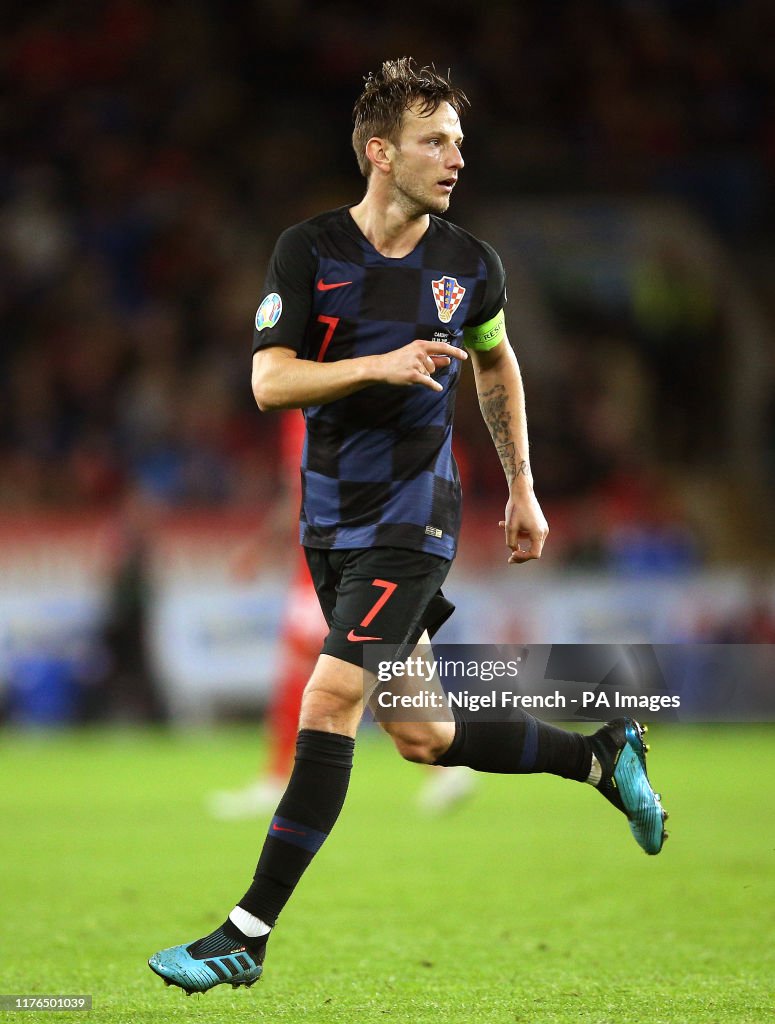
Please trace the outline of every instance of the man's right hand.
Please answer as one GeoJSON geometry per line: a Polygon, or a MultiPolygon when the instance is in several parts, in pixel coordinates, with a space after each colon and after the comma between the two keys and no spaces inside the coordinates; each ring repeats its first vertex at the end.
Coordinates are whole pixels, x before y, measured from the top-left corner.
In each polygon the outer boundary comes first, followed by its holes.
{"type": "Polygon", "coordinates": [[[431,341],[418,339],[405,346],[394,351],[371,357],[378,362],[378,376],[383,382],[399,386],[407,386],[419,384],[439,392],[443,390],[443,385],[432,378],[437,368],[450,365],[452,359],[463,361],[469,357],[465,350],[441,341],[431,341]]]}

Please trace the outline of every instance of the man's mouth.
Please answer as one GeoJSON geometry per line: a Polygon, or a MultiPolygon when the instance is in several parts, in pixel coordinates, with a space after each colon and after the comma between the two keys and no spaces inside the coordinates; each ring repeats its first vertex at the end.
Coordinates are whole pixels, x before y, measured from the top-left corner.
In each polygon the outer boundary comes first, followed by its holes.
{"type": "Polygon", "coordinates": [[[450,193],[455,186],[457,179],[453,177],[438,181],[436,184],[450,193]]]}

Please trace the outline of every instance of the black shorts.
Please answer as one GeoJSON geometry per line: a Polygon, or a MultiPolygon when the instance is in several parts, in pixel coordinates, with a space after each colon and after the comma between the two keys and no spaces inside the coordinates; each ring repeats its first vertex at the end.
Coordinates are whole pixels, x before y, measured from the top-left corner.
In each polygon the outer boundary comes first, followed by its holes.
{"type": "Polygon", "coordinates": [[[378,547],[365,549],[304,549],[312,580],[329,629],[321,652],[359,666],[363,666],[364,648],[377,643],[395,648],[390,660],[401,660],[410,654],[425,629],[432,636],[454,611],[454,605],[445,598],[440,588],[450,569],[451,561],[435,555],[394,547],[378,547]]]}

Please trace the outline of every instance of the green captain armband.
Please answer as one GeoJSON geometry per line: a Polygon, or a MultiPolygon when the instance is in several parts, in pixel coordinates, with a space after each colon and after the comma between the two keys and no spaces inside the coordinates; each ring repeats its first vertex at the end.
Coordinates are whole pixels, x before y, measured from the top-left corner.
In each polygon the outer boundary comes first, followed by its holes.
{"type": "Polygon", "coordinates": [[[505,335],[505,316],[502,308],[493,318],[481,325],[474,327],[463,327],[463,343],[465,347],[477,351],[487,351],[498,345],[505,335]]]}

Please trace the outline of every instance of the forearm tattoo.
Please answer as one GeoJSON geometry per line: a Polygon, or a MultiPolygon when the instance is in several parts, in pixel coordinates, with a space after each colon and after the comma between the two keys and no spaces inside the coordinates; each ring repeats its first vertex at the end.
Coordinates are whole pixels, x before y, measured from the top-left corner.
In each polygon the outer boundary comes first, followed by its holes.
{"type": "Polygon", "coordinates": [[[527,462],[523,459],[518,462],[515,444],[511,438],[511,413],[508,407],[508,394],[504,385],[498,384],[489,390],[479,395],[479,402],[483,417],[491,435],[499,458],[508,481],[510,483],[519,475],[528,475],[529,469],[527,462]]]}
{"type": "Polygon", "coordinates": [[[479,395],[479,402],[483,417],[496,447],[500,452],[500,446],[506,445],[511,439],[511,432],[510,428],[511,414],[508,408],[508,397],[505,386],[501,384],[497,384],[489,390],[479,395]]]}

